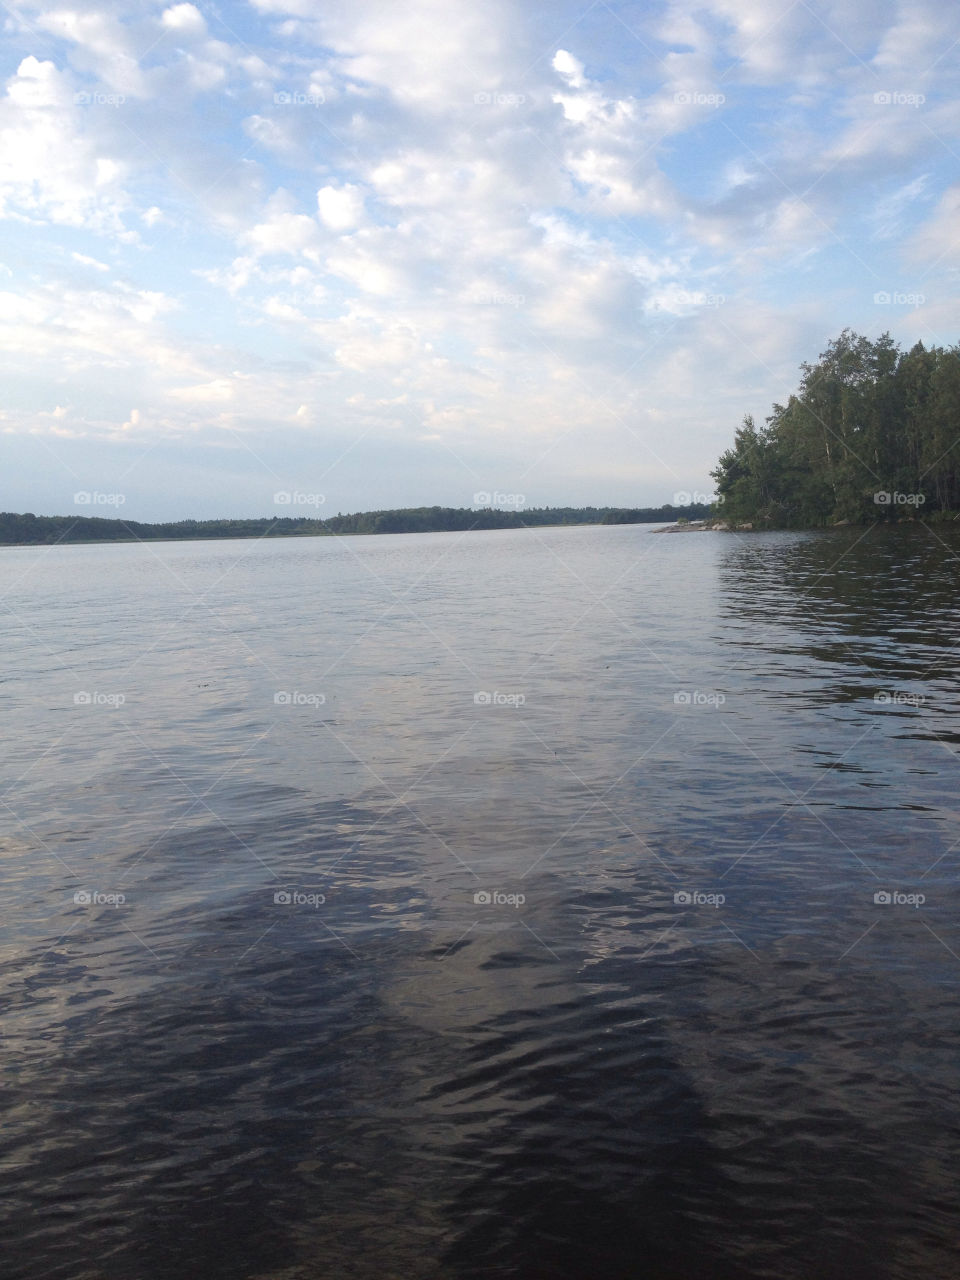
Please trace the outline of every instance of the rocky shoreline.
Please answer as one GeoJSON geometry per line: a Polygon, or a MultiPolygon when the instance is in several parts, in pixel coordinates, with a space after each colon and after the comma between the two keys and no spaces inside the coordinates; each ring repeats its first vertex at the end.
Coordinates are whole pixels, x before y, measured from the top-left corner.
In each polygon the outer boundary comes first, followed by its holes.
{"type": "Polygon", "coordinates": [[[710,519],[698,521],[692,521],[668,525],[653,532],[660,533],[670,533],[696,531],[722,531],[726,532],[749,531],[753,529],[753,524],[749,522],[737,523],[710,519]]]}

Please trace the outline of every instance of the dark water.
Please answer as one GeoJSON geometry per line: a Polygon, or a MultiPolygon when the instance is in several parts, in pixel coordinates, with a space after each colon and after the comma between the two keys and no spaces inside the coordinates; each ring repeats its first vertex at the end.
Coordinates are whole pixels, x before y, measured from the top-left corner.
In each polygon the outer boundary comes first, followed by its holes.
{"type": "Polygon", "coordinates": [[[334,540],[5,550],[1,556],[7,785],[3,795],[3,1276],[38,1278],[454,1278],[957,1277],[958,1215],[960,640],[956,531],[842,531],[824,535],[665,535],[630,527],[334,540]]]}

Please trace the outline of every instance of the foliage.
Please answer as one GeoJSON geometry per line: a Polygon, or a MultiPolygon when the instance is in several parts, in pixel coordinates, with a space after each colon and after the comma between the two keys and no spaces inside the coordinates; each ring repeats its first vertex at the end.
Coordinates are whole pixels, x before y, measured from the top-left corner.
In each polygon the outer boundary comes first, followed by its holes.
{"type": "Polygon", "coordinates": [[[613,523],[648,523],[673,520],[682,512],[697,518],[709,514],[707,505],[632,509],[598,508],[538,508],[521,511],[506,511],[490,507],[481,510],[428,507],[342,514],[325,519],[286,517],[145,523],[123,519],[79,516],[37,516],[33,514],[0,513],[0,544],[48,544],[64,542],[163,540],[398,533],[481,530],[558,525],[613,523]]]}
{"type": "Polygon", "coordinates": [[[887,333],[874,342],[847,329],[823,351],[817,364],[802,364],[800,386],[785,405],[775,404],[762,429],[748,416],[736,433],[733,446],[722,454],[713,473],[718,493],[717,513],[732,521],[744,521],[767,527],[812,527],[835,523],[936,516],[960,507],[960,375],[960,348],[925,348],[921,342],[904,354],[887,333]]]}

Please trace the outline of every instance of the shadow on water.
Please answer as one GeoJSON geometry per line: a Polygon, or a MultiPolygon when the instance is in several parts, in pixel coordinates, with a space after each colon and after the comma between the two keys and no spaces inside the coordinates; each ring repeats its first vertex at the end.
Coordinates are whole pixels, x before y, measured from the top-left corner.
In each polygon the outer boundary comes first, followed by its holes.
{"type": "MultiPolygon", "coordinates": [[[[860,1277],[953,1276],[958,1264],[950,1172],[960,1147],[952,1068],[960,1042],[950,1011],[960,967],[955,950],[956,870],[935,865],[956,844],[955,773],[942,748],[955,738],[960,611],[956,596],[959,535],[880,529],[822,536],[785,535],[727,542],[720,556],[714,654],[703,657],[739,746],[735,795],[716,791],[710,813],[713,847],[699,862],[706,883],[749,898],[723,947],[712,932],[678,931],[661,947],[670,919],[648,876],[601,901],[576,949],[600,954],[567,990],[565,1019],[530,1001],[526,1016],[552,1048],[575,1028],[564,1059],[546,1051],[522,1075],[500,1068],[496,1126],[457,1148],[461,1165],[481,1171],[450,1203],[450,1221],[465,1224],[444,1257],[457,1276],[570,1277],[860,1277]],[[873,893],[920,878],[928,914],[881,916],[873,893]],[[516,1124],[506,1103],[517,1097],[529,1105],[516,1124]]],[[[696,795],[726,768],[713,726],[699,725],[677,760],[654,764],[652,792],[670,789],[669,769],[678,767],[696,795]]],[[[507,1031],[467,1054],[458,1080],[489,1060],[503,1063],[507,1031]]],[[[690,813],[674,810],[662,852],[701,834],[690,813]]]]}
{"type": "Polygon", "coordinates": [[[335,1197],[333,1215],[350,1221],[367,1188],[349,1180],[362,1130],[371,1170],[397,1168],[390,1139],[368,1136],[397,1127],[398,1116],[383,1115],[392,1082],[376,1070],[393,1059],[430,1057],[422,1035],[414,1044],[400,1019],[381,1008],[376,973],[417,944],[417,933],[392,930],[388,915],[400,906],[416,914],[410,832],[395,824],[388,854],[369,837],[362,860],[353,855],[356,831],[367,831],[380,815],[351,805],[308,807],[287,788],[283,816],[247,822],[241,835],[250,850],[281,863],[290,884],[313,885],[322,862],[326,902],[319,907],[275,902],[277,886],[252,857],[246,877],[233,873],[212,899],[208,863],[221,859],[224,837],[215,822],[129,852],[125,860],[138,869],[125,909],[106,907],[96,913],[71,905],[59,938],[44,940],[3,965],[5,1050],[14,1068],[7,1076],[2,1182],[10,1220],[5,1276],[83,1277],[258,1276],[304,1262],[299,1237],[335,1197]]]}

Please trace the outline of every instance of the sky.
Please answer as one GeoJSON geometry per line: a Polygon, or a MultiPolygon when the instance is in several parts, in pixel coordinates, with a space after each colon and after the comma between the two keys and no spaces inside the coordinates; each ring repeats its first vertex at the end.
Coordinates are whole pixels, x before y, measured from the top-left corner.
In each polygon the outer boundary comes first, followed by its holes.
{"type": "Polygon", "coordinates": [[[81,5],[13,0],[0,6],[0,491],[3,510],[150,519],[309,515],[416,505],[651,505],[712,496],[710,471],[746,412],[761,419],[796,387],[800,361],[813,358],[847,325],[873,338],[888,329],[903,346],[956,343],[960,231],[960,10],[939,0],[672,0],[645,4],[527,0],[220,0],[216,3],[87,0],[81,5]]]}

